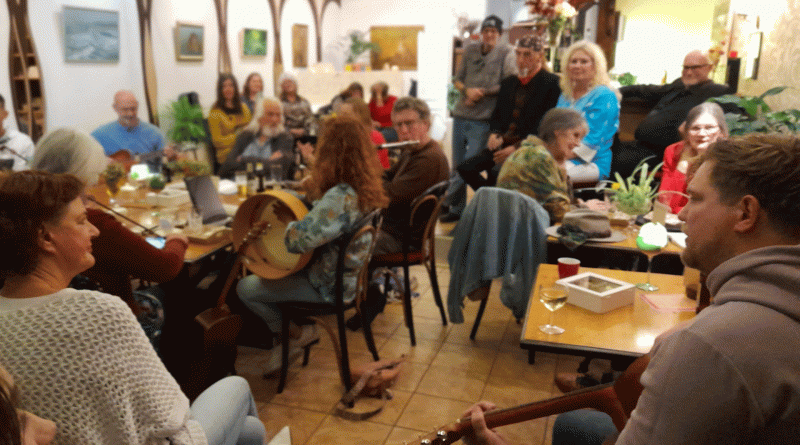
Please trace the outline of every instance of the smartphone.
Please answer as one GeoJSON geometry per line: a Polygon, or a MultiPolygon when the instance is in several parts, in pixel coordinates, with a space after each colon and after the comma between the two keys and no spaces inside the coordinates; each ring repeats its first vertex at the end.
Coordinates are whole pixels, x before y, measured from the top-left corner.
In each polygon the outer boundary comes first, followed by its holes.
{"type": "Polygon", "coordinates": [[[146,238],[145,238],[147,242],[156,248],[160,249],[164,248],[165,244],[165,238],[163,237],[148,237],[146,238]]]}

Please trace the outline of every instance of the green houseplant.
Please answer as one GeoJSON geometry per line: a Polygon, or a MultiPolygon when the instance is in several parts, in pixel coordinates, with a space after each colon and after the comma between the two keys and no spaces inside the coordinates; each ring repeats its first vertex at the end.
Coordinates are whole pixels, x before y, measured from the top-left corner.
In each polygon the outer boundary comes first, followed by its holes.
{"type": "Polygon", "coordinates": [[[171,140],[177,143],[195,143],[205,140],[206,136],[206,132],[202,122],[204,118],[202,110],[199,105],[191,105],[186,97],[181,97],[176,101],[170,103],[163,114],[166,118],[167,124],[167,137],[171,140]]]}
{"type": "Polygon", "coordinates": [[[353,30],[348,34],[349,40],[349,46],[347,49],[347,57],[346,62],[349,64],[355,63],[358,58],[365,52],[368,50],[379,52],[380,50],[378,45],[365,39],[365,32],[353,30]]]}
{"type": "Polygon", "coordinates": [[[789,109],[781,111],[773,111],[764,99],[781,93],[790,87],[784,86],[778,86],[768,90],[759,96],[743,96],[727,95],[709,99],[709,101],[725,104],[732,104],[743,110],[744,114],[726,112],[725,116],[730,135],[740,135],[757,132],[764,133],[797,133],[800,129],[800,110],[794,109],[789,109]]]}

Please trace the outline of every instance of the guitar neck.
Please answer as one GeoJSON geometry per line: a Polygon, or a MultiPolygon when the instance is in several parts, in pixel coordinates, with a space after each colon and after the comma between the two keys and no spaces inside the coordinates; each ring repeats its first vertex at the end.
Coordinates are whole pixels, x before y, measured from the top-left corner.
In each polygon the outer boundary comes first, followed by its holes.
{"type": "MultiPolygon", "coordinates": [[[[616,397],[613,384],[609,383],[572,392],[563,396],[485,413],[485,419],[489,429],[583,408],[593,408],[605,412],[615,412],[620,415],[611,416],[618,430],[622,429],[627,419],[622,406],[616,397]]],[[[453,424],[440,428],[435,437],[429,438],[431,444],[438,445],[445,445],[453,443],[472,430],[471,419],[466,417],[453,424]]]]}

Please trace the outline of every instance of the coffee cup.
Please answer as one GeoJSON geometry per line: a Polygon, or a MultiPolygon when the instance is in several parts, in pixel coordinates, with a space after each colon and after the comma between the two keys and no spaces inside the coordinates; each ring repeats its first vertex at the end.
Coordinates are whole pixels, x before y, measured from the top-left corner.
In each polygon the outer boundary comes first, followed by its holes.
{"type": "Polygon", "coordinates": [[[573,258],[567,257],[563,257],[558,259],[558,268],[559,278],[563,279],[577,274],[579,272],[580,264],[580,260],[573,258]]]}

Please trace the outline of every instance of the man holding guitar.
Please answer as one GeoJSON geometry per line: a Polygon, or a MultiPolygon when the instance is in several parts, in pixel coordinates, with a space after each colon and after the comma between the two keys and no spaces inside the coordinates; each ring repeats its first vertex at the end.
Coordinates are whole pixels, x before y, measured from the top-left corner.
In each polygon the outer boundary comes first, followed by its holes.
{"type": "MultiPolygon", "coordinates": [[[[640,378],[642,392],[622,432],[607,438],[606,443],[633,444],[774,444],[797,443],[800,429],[800,258],[800,138],[786,136],[755,134],[714,143],[701,159],[699,168],[686,189],[691,199],[679,215],[687,235],[686,247],[681,255],[683,262],[707,275],[707,283],[714,302],[691,321],[659,336],[649,354],[650,361],[640,378]]],[[[608,429],[610,418],[585,419],[599,413],[581,410],[560,415],[553,427],[553,444],[599,443],[586,441],[588,430],[608,429]]],[[[485,426],[484,413],[494,406],[482,401],[469,409],[474,432],[464,437],[467,444],[505,444],[502,438],[485,426]]],[[[615,388],[621,394],[619,381],[615,388]]]]}
{"type": "Polygon", "coordinates": [[[118,120],[101,126],[90,134],[103,146],[106,155],[124,163],[128,167],[136,161],[132,162],[135,158],[138,162],[147,162],[152,173],[160,171],[161,159],[164,155],[170,158],[175,156],[174,150],[170,147],[164,148],[164,137],[158,127],[147,122],[140,121],[138,117],[138,101],[131,91],[125,90],[119,90],[114,97],[113,109],[119,116],[118,120]]]}

